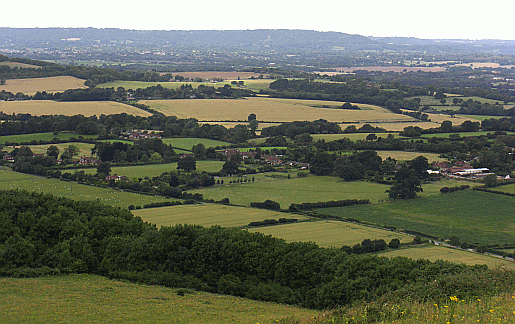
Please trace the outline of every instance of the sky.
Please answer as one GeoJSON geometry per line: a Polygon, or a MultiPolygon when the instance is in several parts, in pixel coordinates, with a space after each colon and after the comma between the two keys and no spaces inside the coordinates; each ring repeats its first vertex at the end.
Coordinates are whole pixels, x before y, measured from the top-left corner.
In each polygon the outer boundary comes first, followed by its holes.
{"type": "Polygon", "coordinates": [[[515,40],[515,1],[509,0],[471,1],[453,0],[410,1],[406,0],[353,0],[330,0],[306,1],[262,0],[258,1],[232,0],[213,1],[201,0],[167,0],[161,2],[92,0],[84,2],[64,0],[29,1],[9,1],[2,4],[2,17],[0,21],[0,27],[42,28],[47,27],[85,27],[145,30],[233,30],[260,29],[299,29],[323,31],[333,31],[366,36],[386,37],[391,36],[436,39],[494,39],[515,40]]]}

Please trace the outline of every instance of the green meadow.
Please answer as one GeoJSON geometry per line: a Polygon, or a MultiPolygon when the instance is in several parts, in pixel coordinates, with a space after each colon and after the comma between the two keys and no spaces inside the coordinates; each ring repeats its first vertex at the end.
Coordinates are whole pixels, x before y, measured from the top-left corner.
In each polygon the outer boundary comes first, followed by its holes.
{"type": "Polygon", "coordinates": [[[203,138],[167,138],[162,140],[164,144],[170,145],[175,148],[177,148],[190,151],[194,145],[203,144],[206,148],[220,146],[227,146],[231,144],[231,143],[215,140],[203,138]]]}
{"type": "Polygon", "coordinates": [[[354,206],[339,208],[333,208],[317,209],[319,213],[338,217],[354,219],[365,222],[396,227],[398,229],[416,231],[441,238],[457,237],[468,243],[495,244],[513,243],[515,239],[515,198],[501,195],[470,190],[445,194],[440,194],[408,200],[400,200],[376,205],[354,206]]]}
{"type": "MultiPolygon", "coordinates": [[[[150,164],[144,165],[111,167],[111,173],[120,176],[126,176],[130,179],[137,178],[143,178],[147,177],[152,178],[160,175],[166,172],[177,171],[177,163],[168,163],[164,164],[150,164]]],[[[223,161],[196,161],[196,172],[216,172],[221,170],[224,163],[223,161]]],[[[96,168],[87,168],[83,169],[78,169],[77,172],[82,170],[87,174],[92,174],[96,173],[96,168]]],[[[73,172],[73,169],[67,172],[73,172]]]]}
{"type": "Polygon", "coordinates": [[[35,191],[64,197],[76,200],[97,200],[108,205],[125,208],[131,205],[142,205],[156,202],[171,201],[163,197],[145,195],[98,187],[63,181],[55,179],[50,179],[33,175],[18,173],[11,171],[0,169],[0,190],[21,189],[19,190],[35,191]]]}
{"type": "Polygon", "coordinates": [[[2,298],[0,305],[0,322],[4,324],[27,323],[175,323],[191,324],[196,323],[228,324],[233,323],[255,324],[260,323],[294,323],[281,321],[286,318],[293,320],[309,320],[318,315],[317,311],[287,305],[250,300],[238,297],[186,290],[184,296],[180,296],[177,289],[155,286],[143,285],[112,280],[100,276],[85,274],[72,274],[39,278],[0,278],[0,294],[2,298]]]}

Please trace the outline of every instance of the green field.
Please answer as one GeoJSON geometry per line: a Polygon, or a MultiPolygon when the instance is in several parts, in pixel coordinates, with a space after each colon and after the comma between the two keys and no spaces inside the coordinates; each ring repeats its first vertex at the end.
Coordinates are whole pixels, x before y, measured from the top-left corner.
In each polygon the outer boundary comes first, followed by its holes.
{"type": "Polygon", "coordinates": [[[55,179],[49,179],[32,175],[13,172],[0,169],[0,190],[18,189],[32,191],[42,192],[47,194],[51,194],[77,200],[97,200],[108,205],[126,208],[131,205],[142,205],[157,202],[169,201],[171,200],[158,196],[151,196],[115,190],[111,189],[79,184],[74,182],[68,182],[55,179]]]}
{"type": "Polygon", "coordinates": [[[349,222],[335,221],[316,221],[312,222],[304,222],[249,229],[252,232],[259,232],[276,237],[284,239],[289,242],[313,242],[322,247],[340,247],[344,245],[351,246],[360,243],[366,239],[384,239],[387,243],[396,237],[403,243],[411,242],[414,238],[408,235],[349,222]]]}
{"type": "Polygon", "coordinates": [[[28,134],[18,135],[0,136],[0,144],[5,144],[6,142],[17,143],[36,141],[42,140],[45,141],[51,141],[55,136],[60,140],[68,140],[73,137],[74,138],[78,138],[81,136],[84,138],[96,138],[98,135],[82,135],[74,133],[60,133],[56,136],[51,132],[44,133],[28,134]]]}
{"type": "Polygon", "coordinates": [[[505,192],[508,193],[515,194],[515,184],[510,184],[508,185],[504,185],[493,188],[492,189],[492,190],[505,192]]]}
{"type": "MultiPolygon", "coordinates": [[[[155,164],[131,166],[125,166],[117,167],[115,166],[111,168],[111,173],[120,176],[126,176],[130,179],[137,178],[143,178],[147,177],[152,178],[160,175],[165,172],[177,171],[177,163],[168,163],[166,164],[155,164]]],[[[221,170],[224,163],[223,161],[196,161],[197,172],[207,171],[205,172],[217,172],[221,170]]],[[[83,170],[87,174],[92,174],[96,173],[96,168],[77,169],[77,171],[83,170]]]]}
{"type": "Polygon", "coordinates": [[[470,243],[491,244],[513,243],[515,239],[515,198],[501,195],[470,190],[446,194],[439,194],[428,197],[408,200],[400,200],[383,204],[337,208],[318,209],[317,211],[324,214],[346,218],[351,218],[366,222],[391,226],[401,229],[416,231],[442,238],[458,237],[463,241],[470,243]]]}
{"type": "Polygon", "coordinates": [[[178,224],[192,224],[207,227],[218,225],[225,227],[236,227],[245,226],[254,221],[262,221],[266,219],[295,218],[301,220],[307,219],[305,216],[278,212],[262,209],[214,204],[202,204],[200,205],[184,205],[165,207],[144,209],[132,210],[133,214],[140,217],[145,221],[160,226],[172,226],[178,224]]]}
{"type": "Polygon", "coordinates": [[[168,145],[172,145],[172,147],[181,149],[186,150],[191,150],[194,145],[203,144],[206,148],[220,146],[227,146],[231,144],[231,143],[215,140],[203,138],[165,138],[167,139],[162,139],[163,143],[168,145]]]}
{"type": "Polygon", "coordinates": [[[479,253],[441,246],[429,245],[425,245],[417,247],[412,247],[407,249],[391,250],[379,253],[379,255],[387,257],[395,257],[400,256],[415,259],[427,259],[431,261],[442,260],[457,263],[463,263],[468,265],[485,264],[490,268],[499,268],[511,270],[515,270],[515,262],[500,258],[479,253]]]}
{"type": "MultiPolygon", "coordinates": [[[[492,133],[494,132],[484,131],[480,131],[476,132],[466,132],[448,133],[444,133],[426,134],[422,134],[421,137],[424,138],[429,138],[436,137],[443,138],[447,138],[450,136],[448,135],[459,134],[461,138],[462,137],[466,137],[479,136],[487,135],[488,133],[492,133]]],[[[515,134],[512,132],[505,132],[508,134],[515,134]]]]}
{"type": "MultiPolygon", "coordinates": [[[[154,82],[132,81],[115,81],[102,84],[98,85],[98,87],[105,88],[115,88],[122,87],[128,90],[131,89],[145,88],[153,86],[161,85],[163,88],[174,89],[180,88],[183,85],[190,85],[195,89],[202,85],[217,88],[224,87],[227,83],[227,85],[231,85],[231,79],[226,81],[213,83],[214,82],[154,82]]],[[[256,91],[269,88],[269,84],[276,80],[266,79],[257,79],[255,80],[244,80],[244,89],[248,89],[256,91]]],[[[173,73],[177,74],[181,75],[181,73],[173,73]]]]}
{"type": "Polygon", "coordinates": [[[398,161],[403,161],[412,160],[418,157],[419,156],[423,156],[427,158],[430,164],[436,161],[441,161],[445,159],[439,157],[439,154],[431,153],[410,152],[404,151],[377,151],[377,154],[384,160],[388,158],[389,157],[398,161]]]}
{"type": "MultiPolygon", "coordinates": [[[[346,134],[317,134],[311,135],[313,139],[314,142],[324,139],[327,142],[338,140],[343,138],[347,138],[353,141],[361,140],[365,140],[366,138],[370,133],[350,133],[346,134]]],[[[394,136],[395,138],[399,138],[399,137],[398,133],[376,133],[374,134],[378,137],[387,138],[390,134],[394,136]]]]}
{"type": "Polygon", "coordinates": [[[309,319],[315,317],[319,312],[292,306],[255,301],[233,296],[212,294],[203,292],[189,291],[183,296],[179,296],[176,289],[154,286],[142,285],[112,280],[99,276],[83,274],[76,274],[30,279],[0,278],[0,294],[2,298],[0,305],[0,322],[4,324],[27,323],[180,323],[188,324],[201,323],[225,324],[232,323],[290,323],[294,322],[281,322],[282,318],[309,319]]]}
{"type": "MultiPolygon", "coordinates": [[[[85,156],[92,156],[91,151],[95,145],[86,143],[78,142],[70,142],[68,143],[53,144],[35,145],[28,145],[28,146],[34,154],[46,154],[47,150],[51,145],[55,145],[59,150],[59,154],[62,154],[68,146],[72,145],[77,147],[79,149],[78,153],[78,157],[85,156]]],[[[12,151],[8,149],[7,151],[12,151]]]]}

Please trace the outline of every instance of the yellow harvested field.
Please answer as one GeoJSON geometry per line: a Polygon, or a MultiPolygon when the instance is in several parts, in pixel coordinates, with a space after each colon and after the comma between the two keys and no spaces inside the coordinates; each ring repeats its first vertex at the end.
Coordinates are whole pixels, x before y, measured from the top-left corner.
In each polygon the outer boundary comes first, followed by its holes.
{"type": "MultiPolygon", "coordinates": [[[[78,156],[91,156],[91,150],[96,145],[87,143],[75,142],[71,142],[67,143],[52,144],[36,145],[30,145],[28,146],[34,154],[46,154],[48,148],[52,145],[57,146],[59,150],[59,154],[62,154],[68,146],[73,145],[79,149],[78,156]]],[[[8,151],[14,150],[14,147],[8,149],[8,151]]],[[[19,146],[15,147],[19,149],[19,146]]]]}
{"type": "Polygon", "coordinates": [[[383,160],[388,158],[389,157],[398,161],[402,160],[403,161],[412,160],[418,157],[419,156],[423,156],[427,158],[429,163],[432,163],[438,161],[442,161],[443,159],[439,157],[439,154],[431,153],[410,152],[402,151],[377,151],[377,153],[383,160]]]}
{"type": "Polygon", "coordinates": [[[32,95],[39,91],[40,92],[46,91],[47,93],[60,92],[71,89],[87,88],[84,84],[85,80],[84,80],[69,76],[60,76],[56,77],[37,78],[23,79],[7,79],[5,85],[0,85],[0,91],[4,90],[9,92],[16,93],[21,92],[28,95],[32,95]]]}
{"type": "Polygon", "coordinates": [[[309,100],[252,97],[245,99],[229,99],[167,100],[149,100],[140,102],[169,116],[176,116],[180,118],[195,118],[201,121],[247,121],[249,114],[254,113],[259,121],[276,122],[309,121],[324,119],[331,122],[346,122],[359,123],[374,122],[413,121],[413,118],[405,115],[395,114],[386,109],[371,105],[357,104],[363,110],[352,110],[340,109],[318,108],[322,105],[337,107],[341,106],[343,102],[309,100]]]}
{"type": "Polygon", "coordinates": [[[380,256],[391,257],[395,257],[399,256],[406,257],[413,259],[427,259],[431,261],[442,260],[457,263],[463,263],[469,265],[474,265],[485,264],[490,268],[499,268],[511,270],[515,270],[515,262],[500,258],[483,254],[441,246],[426,245],[407,249],[393,250],[379,254],[380,256]]]}
{"type": "Polygon", "coordinates": [[[10,66],[8,67],[12,68],[16,68],[14,67],[21,68],[31,68],[38,69],[42,68],[40,66],[28,64],[16,62],[11,62],[5,61],[7,62],[0,62],[0,65],[10,66]]]}
{"type": "MultiPolygon", "coordinates": [[[[220,78],[225,80],[230,79],[250,79],[251,77],[258,78],[260,74],[252,72],[232,72],[210,71],[204,71],[200,72],[176,72],[170,74],[175,75],[179,75],[188,78],[193,79],[197,77],[204,79],[209,79],[220,78]]],[[[161,73],[164,74],[166,73],[161,73]]],[[[262,75],[265,76],[267,75],[262,75]]]]}
{"type": "Polygon", "coordinates": [[[92,102],[59,102],[47,100],[31,100],[29,101],[12,101],[0,102],[0,111],[8,114],[17,113],[15,114],[26,113],[33,115],[65,115],[70,116],[80,114],[87,116],[106,114],[104,115],[125,113],[133,115],[146,117],[151,116],[151,114],[143,110],[127,105],[121,103],[108,101],[92,102]]]}
{"type": "Polygon", "coordinates": [[[337,221],[315,221],[313,222],[304,222],[249,229],[250,232],[259,232],[276,237],[284,239],[289,242],[314,242],[323,247],[340,247],[344,245],[351,246],[360,243],[366,239],[382,239],[389,243],[392,239],[397,238],[403,243],[411,242],[413,238],[409,235],[381,229],[362,225],[356,223],[337,221]]]}

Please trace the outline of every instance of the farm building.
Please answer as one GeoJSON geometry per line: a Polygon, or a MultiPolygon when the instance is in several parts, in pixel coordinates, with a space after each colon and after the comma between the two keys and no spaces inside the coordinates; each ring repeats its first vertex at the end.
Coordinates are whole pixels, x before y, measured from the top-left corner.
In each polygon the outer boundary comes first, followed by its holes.
{"type": "Polygon", "coordinates": [[[78,164],[85,165],[94,165],[98,164],[102,162],[101,160],[90,157],[83,156],[78,160],[78,164]]]}

